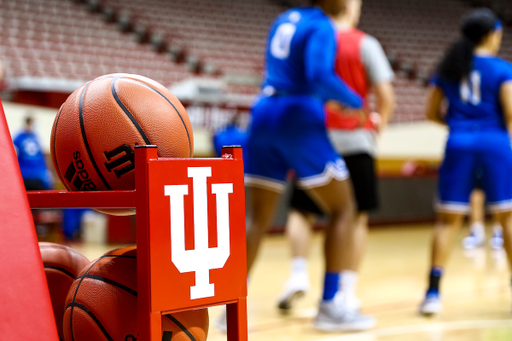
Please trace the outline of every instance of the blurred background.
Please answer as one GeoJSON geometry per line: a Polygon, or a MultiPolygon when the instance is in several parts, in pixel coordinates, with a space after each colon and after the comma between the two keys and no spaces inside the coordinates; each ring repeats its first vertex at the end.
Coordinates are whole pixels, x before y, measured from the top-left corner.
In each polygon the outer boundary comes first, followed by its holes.
{"type": "MultiPolygon", "coordinates": [[[[53,167],[49,155],[49,137],[55,114],[68,95],[85,82],[105,74],[121,72],[139,74],[153,79],[168,87],[185,105],[193,125],[196,157],[213,156],[212,133],[238,116],[239,125],[245,127],[250,123],[249,108],[258,92],[263,75],[265,41],[269,26],[277,15],[290,7],[307,3],[299,0],[68,0],[0,0],[0,61],[2,65],[0,93],[13,137],[22,129],[26,116],[34,117],[34,127],[51,172],[53,167]]],[[[424,113],[425,92],[429,77],[447,45],[458,37],[459,18],[472,7],[484,5],[493,8],[505,22],[505,33],[501,56],[512,61],[512,35],[508,34],[512,19],[510,0],[364,0],[360,29],[380,40],[396,74],[394,83],[397,99],[397,108],[390,125],[379,137],[377,153],[381,208],[371,215],[371,225],[434,221],[432,203],[435,194],[437,169],[442,156],[447,131],[443,127],[427,122],[424,113]]],[[[60,228],[63,220],[61,211],[43,211],[34,213],[41,240],[82,239],[104,243],[126,243],[135,241],[133,218],[101,216],[97,213],[81,212],[78,218],[83,230],[64,236],[60,228]]],[[[286,195],[274,224],[274,231],[282,231],[286,212],[286,195]]],[[[54,188],[63,188],[54,173],[54,188]]]]}

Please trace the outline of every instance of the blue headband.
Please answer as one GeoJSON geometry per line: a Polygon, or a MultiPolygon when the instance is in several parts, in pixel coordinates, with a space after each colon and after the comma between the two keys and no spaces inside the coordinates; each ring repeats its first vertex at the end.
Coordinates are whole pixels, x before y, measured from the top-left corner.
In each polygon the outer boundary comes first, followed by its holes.
{"type": "Polygon", "coordinates": [[[494,30],[501,30],[503,29],[503,25],[501,21],[499,20],[497,20],[494,27],[494,30]]]}

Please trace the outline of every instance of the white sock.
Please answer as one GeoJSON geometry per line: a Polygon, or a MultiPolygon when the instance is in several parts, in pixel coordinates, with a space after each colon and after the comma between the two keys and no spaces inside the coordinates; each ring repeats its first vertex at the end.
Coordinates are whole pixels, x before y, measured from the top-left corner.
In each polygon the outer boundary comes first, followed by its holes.
{"type": "Polygon", "coordinates": [[[292,266],[292,275],[297,274],[301,274],[306,273],[307,275],[307,259],[304,257],[294,257],[292,260],[291,264],[292,266]]]}
{"type": "Polygon", "coordinates": [[[340,280],[340,291],[347,297],[356,297],[355,293],[358,276],[357,272],[350,270],[344,270],[340,272],[341,277],[340,280]]]}
{"type": "Polygon", "coordinates": [[[480,222],[474,222],[470,227],[470,231],[477,237],[485,236],[485,226],[480,222]]]}

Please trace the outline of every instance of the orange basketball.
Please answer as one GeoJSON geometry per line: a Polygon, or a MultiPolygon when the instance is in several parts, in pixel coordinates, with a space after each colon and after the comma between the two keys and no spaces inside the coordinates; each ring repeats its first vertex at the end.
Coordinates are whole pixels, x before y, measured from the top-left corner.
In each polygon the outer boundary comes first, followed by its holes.
{"type": "Polygon", "coordinates": [[[57,325],[59,335],[62,340],[63,336],[62,322],[64,313],[66,297],[69,289],[82,269],[89,264],[89,260],[78,252],[69,247],[57,244],[45,242],[40,242],[39,246],[43,262],[53,308],[55,318],[57,325]]]}
{"type": "MultiPolygon", "coordinates": [[[[186,111],[178,99],[164,86],[146,77],[121,73],[102,76],[85,84],[70,95],[61,107],[54,121],[51,137],[51,153],[55,169],[60,179],[68,190],[90,191],[95,190],[127,190],[134,189],[134,145],[157,145],[159,157],[191,157],[193,152],[193,137],[191,125],[186,111]]],[[[124,210],[116,213],[123,214],[129,213],[124,210]]]]}
{"type": "MultiPolygon", "coordinates": [[[[64,315],[64,341],[78,341],[125,340],[134,341],[138,339],[137,314],[137,284],[136,261],[136,247],[125,247],[108,252],[93,262],[81,272],[69,291],[66,301],[66,309],[64,315]]],[[[183,341],[203,341],[207,339],[209,321],[207,308],[162,316],[162,340],[183,341]]]]}

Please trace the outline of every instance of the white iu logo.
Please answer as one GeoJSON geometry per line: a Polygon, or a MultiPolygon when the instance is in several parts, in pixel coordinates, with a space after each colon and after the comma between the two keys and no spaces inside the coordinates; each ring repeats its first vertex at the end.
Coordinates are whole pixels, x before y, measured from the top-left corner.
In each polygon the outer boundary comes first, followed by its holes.
{"type": "Polygon", "coordinates": [[[230,254],[229,198],[229,194],[233,192],[233,183],[212,184],[212,193],[216,195],[217,231],[217,247],[209,249],[208,238],[207,179],[212,173],[211,167],[188,167],[188,177],[193,179],[194,228],[194,234],[195,250],[185,250],[185,232],[184,195],[188,195],[188,185],[165,185],[165,196],[170,196],[170,217],[171,245],[172,249],[171,256],[172,261],[181,273],[195,272],[195,286],[191,287],[190,293],[191,299],[196,299],[215,296],[215,285],[209,282],[209,270],[223,268],[230,254]]]}

